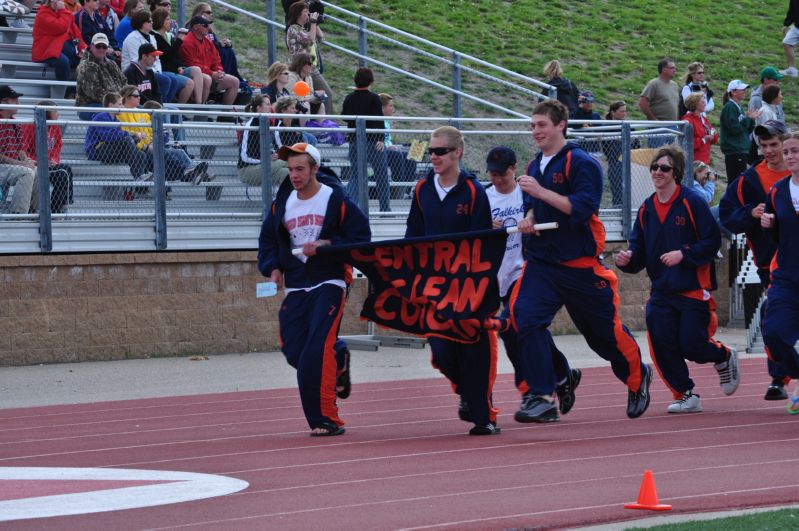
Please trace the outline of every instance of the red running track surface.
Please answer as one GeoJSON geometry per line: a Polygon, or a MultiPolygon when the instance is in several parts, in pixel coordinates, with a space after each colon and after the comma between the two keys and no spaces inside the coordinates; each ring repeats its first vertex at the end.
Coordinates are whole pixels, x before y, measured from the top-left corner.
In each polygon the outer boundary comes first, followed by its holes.
{"type": "Polygon", "coordinates": [[[210,473],[249,481],[249,488],[226,496],[148,508],[4,522],[2,529],[371,529],[456,529],[559,528],[634,519],[652,514],[624,509],[623,504],[636,499],[644,470],[653,470],[660,501],[674,505],[674,514],[795,503],[799,494],[798,419],[787,414],[783,402],[766,402],[761,398],[769,381],[764,360],[742,360],[743,381],[733,397],[722,395],[713,366],[691,366],[704,413],[671,416],[664,411],[672,397],[658,377],[653,383],[651,408],[639,420],[626,419],[626,389],[613,377],[609,367],[585,369],[574,410],[558,423],[525,426],[512,420],[520,399],[509,375],[499,376],[495,390],[502,435],[479,437],[465,435],[471,426],[456,419],[457,400],[443,377],[409,381],[360,384],[356,380],[351,397],[340,405],[349,431],[341,437],[312,438],[302,416],[297,392],[293,389],[123,401],[78,405],[0,410],[0,467],[104,467],[210,473]]]}

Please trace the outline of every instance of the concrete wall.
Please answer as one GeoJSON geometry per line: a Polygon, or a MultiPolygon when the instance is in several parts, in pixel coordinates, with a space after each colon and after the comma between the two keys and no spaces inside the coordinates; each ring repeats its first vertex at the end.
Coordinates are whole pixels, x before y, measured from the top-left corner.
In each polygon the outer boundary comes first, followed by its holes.
{"type": "MultiPolygon", "coordinates": [[[[278,348],[277,319],[280,297],[255,299],[255,283],[264,280],[256,269],[255,252],[180,252],[111,254],[0,256],[0,365],[20,365],[41,363],[272,350],[278,348]]],[[[644,274],[633,276],[619,273],[622,320],[633,330],[645,329],[644,308],[650,284],[644,274]]],[[[365,334],[367,324],[357,318],[368,287],[365,280],[357,279],[353,284],[342,325],[342,334],[365,334]]],[[[729,310],[725,262],[717,267],[719,285],[725,288],[716,293],[720,324],[726,323],[729,310]]],[[[570,333],[576,331],[565,311],[561,311],[552,326],[553,333],[570,333]]],[[[607,257],[621,245],[609,244],[607,257]]]]}

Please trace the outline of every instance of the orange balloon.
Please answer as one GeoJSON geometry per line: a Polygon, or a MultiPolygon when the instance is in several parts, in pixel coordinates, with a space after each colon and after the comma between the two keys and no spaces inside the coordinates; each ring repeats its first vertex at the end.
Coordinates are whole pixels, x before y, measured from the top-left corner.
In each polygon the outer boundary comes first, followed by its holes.
{"type": "Polygon", "coordinates": [[[297,96],[301,97],[305,97],[310,95],[310,87],[306,82],[302,81],[297,81],[294,86],[294,91],[297,96]]]}

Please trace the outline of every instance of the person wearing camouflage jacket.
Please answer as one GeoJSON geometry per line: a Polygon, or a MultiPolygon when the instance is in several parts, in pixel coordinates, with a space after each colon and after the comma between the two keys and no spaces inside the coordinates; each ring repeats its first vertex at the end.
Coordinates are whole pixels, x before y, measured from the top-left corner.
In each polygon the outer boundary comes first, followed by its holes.
{"type": "MultiPolygon", "coordinates": [[[[108,44],[104,34],[98,33],[93,37],[91,46],[83,53],[80,63],[77,68],[77,93],[75,105],[81,107],[91,106],[102,107],[102,102],[105,95],[110,92],[119,92],[123,86],[127,84],[126,78],[114,60],[106,55],[108,44]]],[[[80,119],[91,120],[94,113],[79,112],[80,119]]]]}

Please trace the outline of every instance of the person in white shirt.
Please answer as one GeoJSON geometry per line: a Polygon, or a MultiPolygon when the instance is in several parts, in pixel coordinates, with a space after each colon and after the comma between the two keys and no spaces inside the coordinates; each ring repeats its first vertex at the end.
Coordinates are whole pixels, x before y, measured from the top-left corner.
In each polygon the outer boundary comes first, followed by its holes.
{"type": "MultiPolygon", "coordinates": [[[[486,169],[492,184],[485,189],[489,201],[494,228],[504,228],[515,227],[524,216],[523,198],[521,189],[516,181],[517,160],[515,152],[507,147],[499,146],[492,149],[487,155],[486,169]]],[[[499,333],[505,347],[506,353],[514,369],[514,377],[515,385],[522,395],[529,389],[521,374],[517,333],[510,324],[510,307],[509,300],[515,284],[520,277],[524,267],[524,258],[522,252],[522,233],[516,232],[507,236],[505,253],[498,274],[499,292],[503,302],[503,309],[499,319],[503,326],[499,333]]],[[[570,369],[562,352],[551,341],[551,348],[557,381],[556,391],[559,398],[559,409],[562,415],[568,413],[574,405],[575,390],[581,380],[581,371],[577,369],[570,369]]]]}

